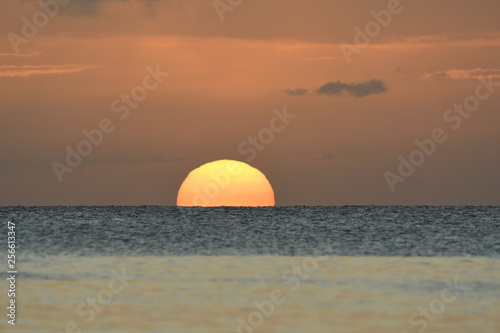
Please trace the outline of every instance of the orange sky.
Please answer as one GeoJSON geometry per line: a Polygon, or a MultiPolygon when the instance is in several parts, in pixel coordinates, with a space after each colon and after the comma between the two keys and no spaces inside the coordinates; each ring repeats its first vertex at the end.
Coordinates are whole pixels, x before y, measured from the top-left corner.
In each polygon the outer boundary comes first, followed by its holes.
{"type": "Polygon", "coordinates": [[[480,74],[500,82],[500,3],[496,0],[472,1],[461,0],[400,2],[403,9],[348,64],[339,44],[354,44],[355,29],[374,19],[369,12],[387,8],[389,1],[244,1],[220,19],[211,1],[153,0],[108,0],[94,1],[72,0],[59,8],[59,12],[15,53],[7,34],[22,34],[23,16],[30,20],[40,8],[36,1],[5,0],[0,11],[0,119],[0,205],[175,205],[179,186],[190,171],[207,162],[220,159],[243,160],[264,173],[273,186],[277,205],[335,205],[358,204],[500,205],[499,151],[500,87],[455,131],[443,119],[444,112],[475,92],[480,74]],[[384,171],[397,172],[399,154],[407,157],[415,148],[415,140],[428,138],[437,127],[445,129],[449,137],[404,183],[397,184],[393,194],[384,177],[384,171]],[[96,129],[103,118],[109,118],[115,127],[72,173],[65,173],[60,183],[50,163],[65,161],[66,146],[75,147],[84,137],[81,131],[96,129]],[[125,119],[111,109],[112,102],[143,83],[148,67],[155,68],[169,73],[125,119]],[[295,117],[250,161],[237,150],[240,144],[269,126],[275,112],[284,108],[295,117]],[[362,85],[373,81],[380,82],[382,92],[362,85]]]}

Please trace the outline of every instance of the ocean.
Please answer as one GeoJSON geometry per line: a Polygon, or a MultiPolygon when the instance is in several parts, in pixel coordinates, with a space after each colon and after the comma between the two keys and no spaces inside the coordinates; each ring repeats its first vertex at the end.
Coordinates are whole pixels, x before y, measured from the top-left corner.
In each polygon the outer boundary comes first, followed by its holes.
{"type": "Polygon", "coordinates": [[[191,208],[150,206],[76,207],[0,207],[3,234],[0,241],[5,263],[0,284],[3,310],[0,332],[72,332],[76,333],[183,332],[255,332],[278,333],[291,332],[408,333],[413,332],[500,333],[500,207],[414,207],[392,206],[292,207],[245,208],[241,207],[191,208]],[[12,287],[11,270],[7,265],[8,233],[15,231],[15,297],[6,296],[12,287]],[[11,299],[15,299],[15,325],[9,324],[8,307],[11,299]],[[8,221],[16,225],[8,230],[8,221]]]}

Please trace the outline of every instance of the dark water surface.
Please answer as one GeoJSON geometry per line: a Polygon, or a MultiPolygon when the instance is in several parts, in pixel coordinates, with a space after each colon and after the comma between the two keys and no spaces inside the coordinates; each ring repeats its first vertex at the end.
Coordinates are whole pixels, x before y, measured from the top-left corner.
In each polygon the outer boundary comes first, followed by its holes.
{"type": "MultiPolygon", "coordinates": [[[[18,252],[42,255],[96,256],[149,256],[220,255],[241,256],[269,255],[290,256],[306,256],[315,254],[353,256],[419,256],[442,257],[467,256],[498,257],[500,253],[500,207],[415,207],[391,206],[298,207],[233,208],[229,207],[205,208],[185,208],[152,206],[130,207],[125,206],[91,207],[1,207],[0,214],[4,225],[8,219],[16,223],[18,252]]],[[[0,245],[7,240],[2,237],[0,245]]]]}
{"type": "MultiPolygon", "coordinates": [[[[5,320],[0,321],[0,332],[39,333],[69,332],[92,333],[218,333],[222,332],[309,333],[339,332],[346,333],[423,333],[500,333],[500,207],[404,207],[356,206],[338,207],[188,208],[143,206],[137,207],[0,207],[4,236],[0,238],[0,247],[7,249],[7,220],[16,222],[16,308],[18,319],[15,329],[5,320]],[[275,291],[282,295],[281,302],[270,301],[275,291]],[[432,314],[430,320],[421,316],[421,308],[432,314]]],[[[4,270],[0,275],[0,289],[3,294],[11,287],[4,270]]]]}

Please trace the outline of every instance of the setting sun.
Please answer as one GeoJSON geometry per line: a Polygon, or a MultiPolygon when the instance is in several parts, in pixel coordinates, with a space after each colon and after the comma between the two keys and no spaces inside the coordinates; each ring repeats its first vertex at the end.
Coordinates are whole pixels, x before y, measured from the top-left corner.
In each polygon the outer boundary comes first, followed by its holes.
{"type": "Polygon", "coordinates": [[[242,162],[231,160],[219,160],[213,162],[207,163],[191,171],[182,184],[178,192],[177,201],[177,206],[203,206],[207,207],[214,206],[275,206],[274,192],[269,182],[263,173],[247,164],[242,162]]]}

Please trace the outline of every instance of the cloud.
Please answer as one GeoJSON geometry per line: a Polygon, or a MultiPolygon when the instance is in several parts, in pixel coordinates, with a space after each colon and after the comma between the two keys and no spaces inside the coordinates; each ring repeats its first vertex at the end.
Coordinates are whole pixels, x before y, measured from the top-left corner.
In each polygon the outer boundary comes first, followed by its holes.
{"type": "Polygon", "coordinates": [[[308,90],[306,89],[297,89],[293,90],[289,89],[284,90],[284,92],[286,95],[295,96],[302,96],[308,94],[308,90]]]}
{"type": "Polygon", "coordinates": [[[362,98],[374,94],[379,94],[388,91],[384,82],[379,80],[371,80],[367,81],[358,83],[343,83],[339,81],[326,83],[315,92],[319,94],[330,95],[341,95],[346,93],[357,98],[362,98]]]}
{"type": "Polygon", "coordinates": [[[49,74],[66,74],[75,73],[86,70],[100,67],[102,66],[90,65],[19,65],[0,65],[0,77],[28,77],[32,75],[49,74]]]}
{"type": "MultiPolygon", "coordinates": [[[[102,3],[107,2],[127,2],[131,0],[72,0],[64,6],[63,11],[68,14],[85,16],[86,15],[96,15],[100,12],[102,7],[102,3]]],[[[150,10],[154,9],[155,5],[159,0],[139,0],[145,8],[150,10]]]]}
{"type": "MultiPolygon", "coordinates": [[[[66,4],[63,8],[63,12],[74,15],[97,15],[101,8],[101,3],[106,0],[73,0],[66,4]]],[[[128,1],[126,0],[112,0],[115,1],[128,1]]]]}
{"type": "Polygon", "coordinates": [[[413,37],[397,36],[385,41],[385,43],[372,45],[377,48],[414,48],[426,47],[434,45],[441,45],[446,44],[447,46],[464,47],[491,46],[500,46],[500,39],[496,32],[484,32],[486,31],[478,32],[477,31],[473,33],[466,32],[458,34],[450,34],[450,33],[439,35],[425,35],[413,37]]]}
{"type": "Polygon", "coordinates": [[[500,69],[487,69],[477,68],[469,70],[459,69],[454,69],[443,71],[437,71],[423,75],[423,79],[449,79],[454,80],[473,79],[477,79],[483,77],[489,77],[500,78],[500,69]]]}
{"type": "MultiPolygon", "coordinates": [[[[356,98],[360,98],[368,96],[374,94],[380,94],[388,91],[388,90],[384,82],[379,80],[372,80],[363,82],[355,83],[344,83],[340,81],[333,82],[329,82],[323,85],[318,89],[313,91],[319,95],[328,95],[332,96],[339,95],[343,95],[347,94],[355,97],[356,98]]],[[[293,96],[303,96],[308,94],[310,92],[306,89],[287,89],[283,91],[286,95],[293,96]]]]}
{"type": "Polygon", "coordinates": [[[343,154],[337,153],[333,153],[330,152],[323,154],[314,158],[315,161],[324,161],[339,160],[344,158],[343,154]]]}

